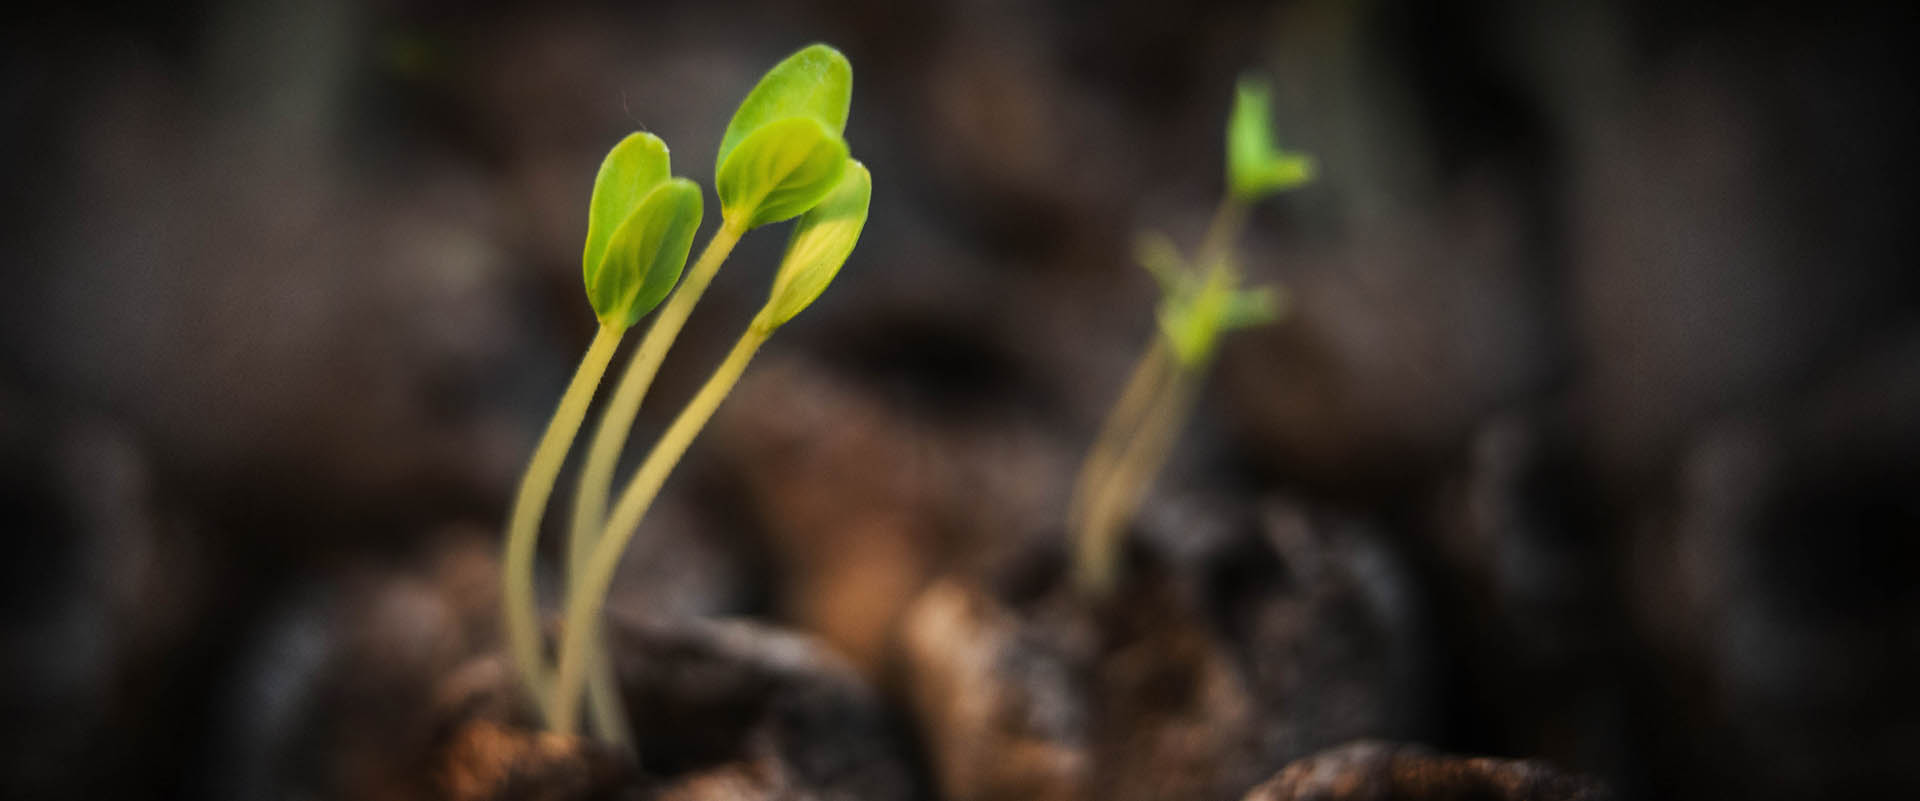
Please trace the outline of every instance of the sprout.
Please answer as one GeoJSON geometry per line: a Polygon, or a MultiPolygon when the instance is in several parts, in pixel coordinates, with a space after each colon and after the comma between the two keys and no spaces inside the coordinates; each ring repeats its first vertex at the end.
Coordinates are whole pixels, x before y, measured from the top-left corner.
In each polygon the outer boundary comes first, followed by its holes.
{"type": "Polygon", "coordinates": [[[671,178],[667,145],[651,134],[637,133],[627,136],[610,151],[597,174],[589,205],[588,231],[583,252],[583,278],[586,294],[601,324],[539,442],[522,477],[509,516],[503,559],[503,611],[511,655],[536,699],[545,705],[544,680],[546,669],[539,650],[537,612],[533,588],[533,564],[539,526],[559,472],[607,366],[625,332],[665,297],[679,278],[703,210],[699,188],[687,179],[671,178]]]}
{"type": "Polygon", "coordinates": [[[704,210],[699,186],[671,176],[666,145],[651,134],[633,134],[614,147],[602,164],[589,206],[582,276],[601,327],[528,466],[511,513],[503,562],[506,629],[513,660],[554,730],[570,734],[575,729],[583,690],[596,734],[616,742],[628,740],[616,684],[601,647],[598,616],[620,555],[668,475],[770,334],[821,295],[851,253],[867,216],[872,179],[865,168],[850,159],[843,134],[851,102],[851,68],[842,54],[827,45],[811,45],[779,63],[748,93],[722,137],[716,164],[716,186],[721,202],[722,222],[692,267],[680,276],[704,210]],[[720,367],[657,442],[608,513],[614,474],[634,419],[666,354],[718,270],[747,230],[800,216],[767,304],[720,367]],[[658,305],[660,309],[599,421],[578,482],[568,545],[565,627],[556,674],[550,677],[542,658],[533,588],[533,560],[540,519],[567,451],[623,332],[658,305]]]}
{"type": "Polygon", "coordinates": [[[1136,238],[1135,256],[1154,277],[1162,295],[1157,311],[1157,333],[1134,369],[1094,443],[1076,481],[1068,515],[1076,546],[1075,581],[1086,595],[1102,598],[1116,581],[1118,545],[1124,527],[1132,518],[1171,451],[1224,332],[1274,322],[1283,314],[1285,295],[1276,287],[1241,288],[1239,270],[1231,251],[1231,240],[1244,223],[1248,205],[1272,194],[1302,185],[1313,177],[1312,158],[1279,150],[1270,127],[1269,91],[1263,81],[1247,77],[1239,83],[1227,130],[1227,194],[1196,255],[1188,260],[1165,234],[1150,231],[1136,238]]]}
{"type": "MultiPolygon", "coordinates": [[[[852,161],[841,183],[797,224],[768,300],[718,368],[666,430],[624,489],[595,542],[593,552],[580,564],[568,596],[566,632],[588,631],[598,617],[620,556],[666,480],[691,443],[737,383],[751,359],[774,331],[815,300],[835,277],[855,246],[867,216],[872,183],[866,167],[852,161]]],[[[590,638],[569,636],[562,646],[555,692],[561,732],[569,730],[572,699],[579,695],[592,654],[590,638]]]]}

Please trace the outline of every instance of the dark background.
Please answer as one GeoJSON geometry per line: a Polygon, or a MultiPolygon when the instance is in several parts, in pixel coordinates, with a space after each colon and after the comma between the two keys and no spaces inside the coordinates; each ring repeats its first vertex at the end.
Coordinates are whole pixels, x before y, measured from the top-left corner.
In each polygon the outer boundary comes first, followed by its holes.
{"type": "MultiPolygon", "coordinates": [[[[681,469],[615,596],[666,614],[752,614],[815,630],[869,668],[880,663],[888,616],[928,577],[1010,540],[1056,532],[1071,473],[1151,324],[1152,284],[1128,256],[1133,232],[1151,227],[1193,243],[1220,191],[1222,127],[1234,77],[1252,68],[1272,77],[1282,142],[1320,158],[1320,182],[1260,207],[1241,245],[1251,274],[1292,291],[1288,321],[1231,339],[1153,507],[1197,497],[1283,498],[1364,522],[1394,543],[1427,632],[1429,704],[1394,736],[1461,752],[1537,757],[1610,778],[1629,798],[1920,796],[1920,340],[1913,14],[1900,4],[1466,2],[959,2],[543,4],[269,1],[177,5],[24,3],[0,15],[0,506],[8,550],[0,560],[0,795],[17,798],[270,798],[316,784],[298,757],[331,747],[312,722],[361,641],[429,644],[382,654],[394,663],[440,665],[490,642],[492,554],[509,489],[592,327],[576,258],[594,167],[622,133],[647,128],[674,147],[675,170],[710,187],[713,150],[735,102],[764,68],[809,40],[835,43],[857,70],[849,142],[876,177],[866,238],[830,292],[775,340],[681,469]]],[[[782,237],[750,235],[688,327],[637,430],[649,437],[717,360],[762,298],[782,237]]]]}

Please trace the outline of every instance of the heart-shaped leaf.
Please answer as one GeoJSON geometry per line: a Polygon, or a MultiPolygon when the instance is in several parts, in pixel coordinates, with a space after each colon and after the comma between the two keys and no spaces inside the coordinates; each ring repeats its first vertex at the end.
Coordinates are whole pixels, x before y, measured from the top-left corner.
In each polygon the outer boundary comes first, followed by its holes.
{"type": "Polygon", "coordinates": [[[716,161],[716,175],[723,170],[729,156],[739,144],[767,123],[798,117],[816,120],[834,137],[842,136],[849,113],[852,87],[852,70],[849,62],[839,51],[825,44],[813,44],[789,56],[766,73],[742,102],[725,131],[716,161]]]}
{"type": "Polygon", "coordinates": [[[762,126],[733,149],[716,176],[716,186],[724,219],[747,230],[798,216],[814,206],[840,181],[849,160],[846,142],[811,118],[798,117],[778,120],[762,126]]]}
{"type": "Polygon", "coordinates": [[[660,303],[676,284],[688,258],[692,241],[703,215],[703,199],[699,186],[684,178],[673,178],[660,185],[643,198],[610,238],[599,270],[586,274],[588,295],[601,322],[629,328],[660,303]]]}
{"type": "Polygon", "coordinates": [[[601,269],[608,243],[617,229],[624,224],[641,200],[670,178],[670,160],[668,148],[662,140],[650,133],[636,132],[625,137],[606,155],[596,177],[590,201],[589,224],[583,257],[583,271],[590,285],[601,269]]]}
{"type": "Polygon", "coordinates": [[[868,216],[871,194],[871,175],[859,161],[849,160],[843,177],[829,193],[801,217],[790,239],[763,315],[768,326],[775,327],[786,323],[820,296],[847,260],[856,244],[868,216]]]}

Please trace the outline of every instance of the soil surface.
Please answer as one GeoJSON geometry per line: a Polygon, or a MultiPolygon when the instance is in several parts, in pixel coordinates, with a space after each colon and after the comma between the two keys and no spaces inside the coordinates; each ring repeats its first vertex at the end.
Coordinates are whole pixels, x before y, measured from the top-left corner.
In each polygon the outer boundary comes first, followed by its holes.
{"type": "Polygon", "coordinates": [[[1321,752],[1297,761],[1247,795],[1244,801],[1604,801],[1612,797],[1598,781],[1585,777],[1569,775],[1544,764],[1531,761],[1444,756],[1416,746],[1364,741],[1321,752]]]}
{"type": "Polygon", "coordinates": [[[1109,599],[1084,599],[1068,583],[1065,558],[1054,548],[1028,552],[985,581],[950,579],[934,583],[908,610],[901,635],[901,680],[926,738],[943,797],[963,801],[1096,798],[1234,798],[1296,756],[1357,737],[1403,735],[1416,725],[1408,680],[1422,659],[1405,611],[1380,591],[1386,556],[1362,530],[1310,521],[1296,510],[1278,503],[1269,513],[1215,533],[1161,540],[1138,537],[1127,557],[1126,578],[1109,599]]]}

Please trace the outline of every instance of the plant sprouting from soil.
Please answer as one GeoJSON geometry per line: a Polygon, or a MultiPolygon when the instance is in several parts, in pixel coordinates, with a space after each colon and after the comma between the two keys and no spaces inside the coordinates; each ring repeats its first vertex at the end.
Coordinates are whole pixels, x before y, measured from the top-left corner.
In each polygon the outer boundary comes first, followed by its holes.
{"type": "Polygon", "coordinates": [[[1133,369],[1084,462],[1070,501],[1068,522],[1075,541],[1075,581],[1082,593],[1102,597],[1115,585],[1120,539],[1171,451],[1224,332],[1277,321],[1283,312],[1284,297],[1277,287],[1245,287],[1232,247],[1253,203],[1312,180],[1315,165],[1309,156],[1280,150],[1272,133],[1269,88],[1259,79],[1241,79],[1227,127],[1226,192],[1197,250],[1189,260],[1167,236],[1150,231],[1136,241],[1136,257],[1154,277],[1161,291],[1155,336],[1133,369]]]}
{"type": "Polygon", "coordinates": [[[838,50],[816,43],[781,61],[756,84],[735,114],[721,141],[715,172],[722,222],[690,269],[680,276],[703,212],[700,189],[689,180],[669,177],[667,146],[651,134],[633,133],[609,153],[594,184],[583,262],[586,288],[601,325],[532,457],[510,513],[505,547],[503,605],[509,649],[515,665],[552,730],[571,735],[577,727],[584,692],[594,734],[609,741],[630,742],[597,620],[621,554],[669,474],[770,335],[819,296],[848,258],[865,223],[872,181],[865,167],[850,157],[843,135],[851,100],[851,66],[838,50]],[[617,465],[639,408],[666,354],[722,263],[747,231],[798,217],[768,300],[717,370],[665,431],[608,511],[617,465]],[[657,305],[660,310],[632,356],[595,429],[579,479],[567,541],[565,615],[557,665],[550,668],[543,652],[533,585],[537,532],[561,466],[623,333],[657,305]]]}

